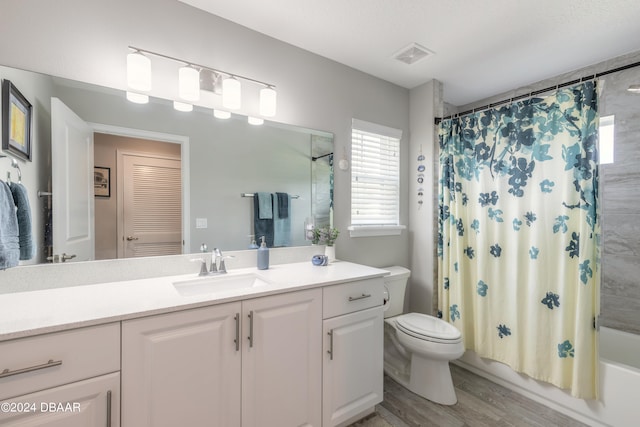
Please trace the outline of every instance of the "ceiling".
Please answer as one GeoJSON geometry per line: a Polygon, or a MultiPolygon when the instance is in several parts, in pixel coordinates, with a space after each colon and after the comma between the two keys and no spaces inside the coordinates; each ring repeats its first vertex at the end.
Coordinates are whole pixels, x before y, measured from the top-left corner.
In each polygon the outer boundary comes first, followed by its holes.
{"type": "Polygon", "coordinates": [[[624,54],[640,50],[640,0],[298,0],[236,0],[230,1],[208,0],[178,0],[264,34],[409,89],[435,78],[444,83],[444,100],[454,105],[459,106],[624,54]],[[409,65],[394,59],[395,54],[411,43],[417,43],[435,54],[409,65]]]}

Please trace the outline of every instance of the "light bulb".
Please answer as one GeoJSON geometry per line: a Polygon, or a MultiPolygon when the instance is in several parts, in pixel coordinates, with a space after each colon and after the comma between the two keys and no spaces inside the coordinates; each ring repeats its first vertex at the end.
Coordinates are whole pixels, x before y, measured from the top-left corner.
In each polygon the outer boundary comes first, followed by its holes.
{"type": "Polygon", "coordinates": [[[215,117],[219,119],[228,119],[231,117],[231,113],[227,111],[214,109],[213,112],[214,117],[215,117]]]}
{"type": "Polygon", "coordinates": [[[138,51],[127,54],[127,82],[129,87],[135,90],[142,91],[151,91],[151,64],[150,59],[138,51]]]}
{"type": "Polygon", "coordinates": [[[200,78],[199,71],[190,65],[179,68],[178,84],[179,88],[179,97],[188,101],[198,101],[200,97],[200,78]]]}
{"type": "Polygon", "coordinates": [[[265,121],[261,118],[260,118],[249,116],[248,119],[248,123],[252,125],[262,125],[264,122],[265,121]]]}
{"type": "Polygon", "coordinates": [[[131,102],[139,104],[146,104],[150,101],[148,96],[149,95],[132,92],[127,91],[126,94],[126,99],[131,102]]]}
{"type": "Polygon", "coordinates": [[[192,104],[184,103],[178,101],[174,101],[173,104],[174,109],[178,111],[186,112],[190,112],[194,109],[192,104]]]}
{"type": "Polygon", "coordinates": [[[224,107],[230,109],[240,109],[241,105],[241,85],[239,81],[233,77],[229,77],[223,80],[223,85],[222,102],[224,107]]]}
{"type": "Polygon", "coordinates": [[[267,87],[260,90],[260,115],[267,117],[272,117],[276,115],[276,106],[277,94],[275,90],[271,87],[267,87]]]}

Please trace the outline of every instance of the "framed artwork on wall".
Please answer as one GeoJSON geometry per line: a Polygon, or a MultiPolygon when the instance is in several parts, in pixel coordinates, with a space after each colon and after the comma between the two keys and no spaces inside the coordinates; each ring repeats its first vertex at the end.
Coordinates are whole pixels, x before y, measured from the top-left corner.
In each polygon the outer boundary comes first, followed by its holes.
{"type": "Polygon", "coordinates": [[[32,108],[31,104],[10,81],[5,79],[2,83],[2,149],[14,154],[23,159],[31,161],[31,142],[32,108]]]}
{"type": "Polygon", "coordinates": [[[94,169],[94,191],[95,197],[101,197],[110,198],[110,168],[106,167],[99,167],[95,166],[94,169]]]}

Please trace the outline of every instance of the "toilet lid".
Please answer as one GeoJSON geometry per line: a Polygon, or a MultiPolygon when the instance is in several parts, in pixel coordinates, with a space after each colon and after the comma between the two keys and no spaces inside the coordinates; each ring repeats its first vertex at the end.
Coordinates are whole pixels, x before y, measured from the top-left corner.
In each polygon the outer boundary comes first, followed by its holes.
{"type": "Polygon", "coordinates": [[[440,319],[429,315],[418,313],[409,313],[396,317],[396,323],[399,328],[412,335],[422,336],[426,338],[436,338],[442,340],[456,340],[460,339],[461,335],[460,331],[452,325],[440,319]]]}

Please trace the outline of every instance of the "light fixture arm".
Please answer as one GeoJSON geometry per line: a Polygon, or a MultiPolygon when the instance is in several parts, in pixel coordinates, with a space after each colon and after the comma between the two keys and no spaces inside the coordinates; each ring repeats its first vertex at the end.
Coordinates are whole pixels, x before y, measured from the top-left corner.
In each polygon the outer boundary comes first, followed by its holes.
{"type": "Polygon", "coordinates": [[[221,74],[238,79],[240,79],[264,86],[264,87],[274,89],[275,85],[237,74],[228,72],[223,70],[216,69],[192,62],[184,60],[167,55],[132,46],[128,46],[128,48],[135,52],[139,52],[170,60],[177,62],[200,69],[209,71],[214,73],[221,74]]]}

